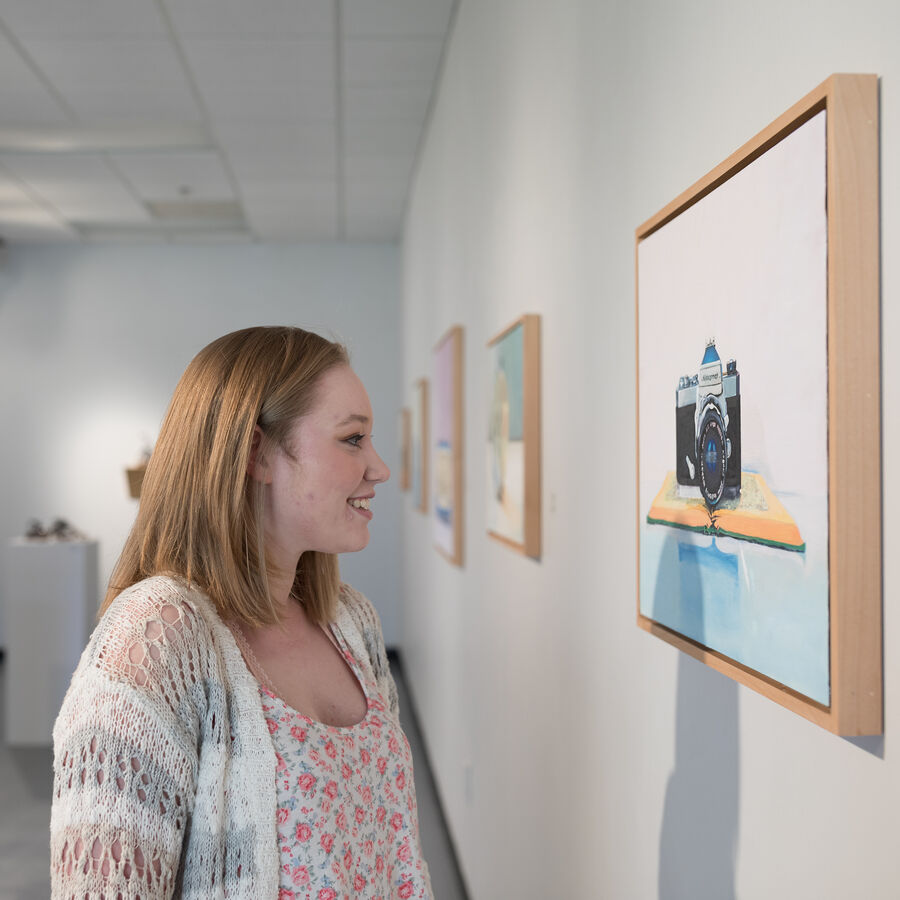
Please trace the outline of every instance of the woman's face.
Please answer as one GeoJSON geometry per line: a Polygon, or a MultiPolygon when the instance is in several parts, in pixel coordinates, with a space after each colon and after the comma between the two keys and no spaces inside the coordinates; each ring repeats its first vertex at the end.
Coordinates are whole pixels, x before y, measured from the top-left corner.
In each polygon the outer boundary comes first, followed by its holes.
{"type": "Polygon", "coordinates": [[[375,485],[389,479],[389,470],[372,445],[373,416],[368,396],[360,380],[348,366],[340,366],[328,370],[319,378],[314,408],[294,422],[284,449],[276,447],[269,451],[256,476],[267,485],[264,526],[268,551],[278,568],[292,572],[301,553],[311,550],[332,553],[355,551],[365,547],[369,539],[368,525],[373,515],[371,505],[375,485]]]}

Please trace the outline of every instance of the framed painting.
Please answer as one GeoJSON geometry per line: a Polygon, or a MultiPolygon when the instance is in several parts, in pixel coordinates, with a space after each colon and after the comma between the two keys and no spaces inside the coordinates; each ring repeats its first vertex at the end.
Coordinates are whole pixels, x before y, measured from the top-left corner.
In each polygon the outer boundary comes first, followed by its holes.
{"type": "Polygon", "coordinates": [[[539,558],[541,551],[540,370],[540,316],[523,315],[488,342],[490,356],[489,411],[486,453],[486,510],[488,535],[532,558],[539,558]]]}
{"type": "Polygon", "coordinates": [[[450,563],[461,566],[463,562],[463,399],[462,391],[463,331],[461,326],[454,326],[443,336],[434,348],[433,409],[433,526],[435,546],[450,563]]]}
{"type": "Polygon", "coordinates": [[[845,735],[878,734],[882,728],[878,137],[878,87],[875,75],[833,75],[636,231],[638,623],[642,628],[830,731],[845,735]]]}
{"type": "Polygon", "coordinates": [[[399,482],[401,492],[410,490],[411,476],[411,417],[409,408],[400,409],[398,424],[399,438],[398,445],[400,449],[399,482]]]}
{"type": "Polygon", "coordinates": [[[414,508],[426,514],[428,510],[428,444],[429,400],[428,381],[424,377],[416,381],[414,387],[414,398],[410,413],[410,480],[414,508]]]}

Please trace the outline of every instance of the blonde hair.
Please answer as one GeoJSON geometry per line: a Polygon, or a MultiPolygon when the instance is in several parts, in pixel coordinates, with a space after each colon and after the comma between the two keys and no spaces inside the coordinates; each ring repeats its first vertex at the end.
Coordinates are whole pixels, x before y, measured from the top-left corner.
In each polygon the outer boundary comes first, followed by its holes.
{"type": "MultiPolygon", "coordinates": [[[[144,578],[156,574],[173,574],[206,592],[222,615],[255,626],[279,622],[278,610],[268,590],[268,565],[263,532],[263,489],[247,472],[255,426],[259,425],[263,435],[257,453],[263,456],[273,446],[285,447],[292,423],[312,407],[319,377],[333,367],[350,364],[346,348],[313,333],[292,327],[254,327],[230,333],[208,344],[189,364],[175,390],[144,478],[138,515],[111,578],[100,615],[120,592],[144,578]]],[[[312,622],[324,624],[334,617],[340,582],[337,555],[308,551],[298,561],[292,594],[302,602],[312,622]]]]}

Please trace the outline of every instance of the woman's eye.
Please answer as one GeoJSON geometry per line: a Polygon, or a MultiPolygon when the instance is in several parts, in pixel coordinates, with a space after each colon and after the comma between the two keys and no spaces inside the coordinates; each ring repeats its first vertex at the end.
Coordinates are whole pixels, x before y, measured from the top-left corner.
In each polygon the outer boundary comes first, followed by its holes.
{"type": "Polygon", "coordinates": [[[355,447],[359,447],[365,436],[365,435],[357,433],[345,439],[345,442],[349,443],[355,447]]]}

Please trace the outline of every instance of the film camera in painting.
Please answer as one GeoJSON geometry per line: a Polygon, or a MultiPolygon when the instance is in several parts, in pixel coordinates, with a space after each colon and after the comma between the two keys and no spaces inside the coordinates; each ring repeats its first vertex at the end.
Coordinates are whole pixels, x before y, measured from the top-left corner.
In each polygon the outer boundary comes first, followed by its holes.
{"type": "Polygon", "coordinates": [[[714,508],[722,499],[738,496],[741,485],[740,379],[734,359],[729,360],[724,370],[713,339],[708,342],[697,374],[684,376],[679,379],[676,396],[676,482],[682,486],[697,486],[709,509],[714,508]]]}

